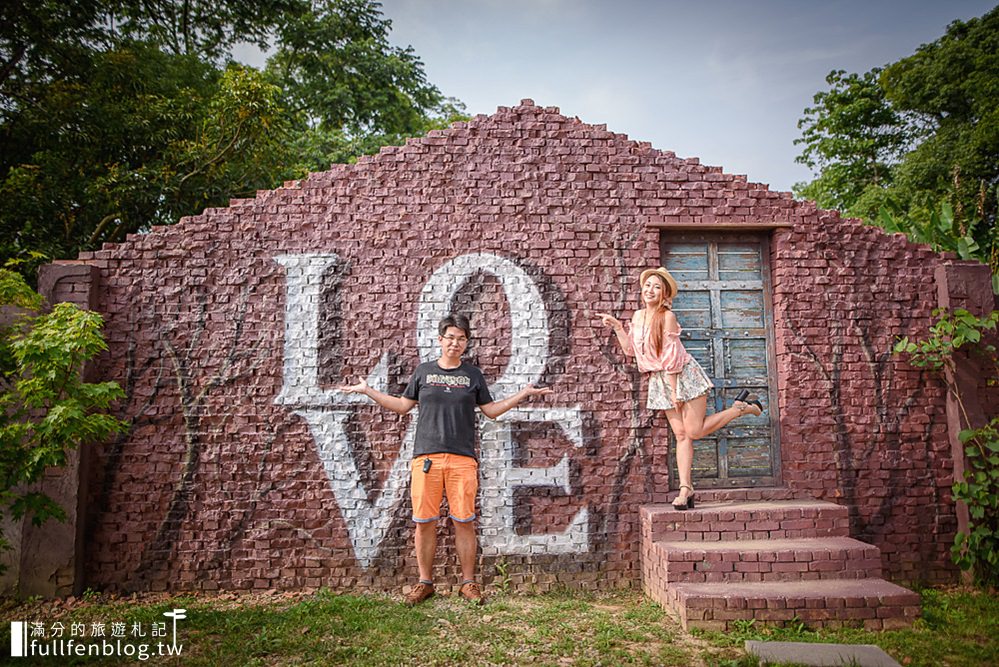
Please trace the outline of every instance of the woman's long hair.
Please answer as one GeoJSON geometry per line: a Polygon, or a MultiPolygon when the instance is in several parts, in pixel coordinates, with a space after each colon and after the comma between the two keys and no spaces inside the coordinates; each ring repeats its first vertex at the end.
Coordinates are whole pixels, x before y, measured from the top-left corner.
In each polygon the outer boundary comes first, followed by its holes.
{"type": "Polygon", "coordinates": [[[669,286],[661,276],[655,274],[649,277],[655,277],[662,285],[661,300],[656,309],[649,324],[649,339],[653,351],[656,357],[660,356],[663,350],[664,340],[665,314],[667,310],[667,294],[670,290],[669,286]]]}

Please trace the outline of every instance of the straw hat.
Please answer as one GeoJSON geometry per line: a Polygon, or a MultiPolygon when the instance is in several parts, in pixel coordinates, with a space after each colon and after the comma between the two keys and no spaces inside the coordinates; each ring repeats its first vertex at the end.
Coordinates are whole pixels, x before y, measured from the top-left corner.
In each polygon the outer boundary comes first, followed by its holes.
{"type": "Polygon", "coordinates": [[[653,269],[647,269],[641,273],[639,284],[643,287],[648,277],[654,274],[660,276],[666,283],[669,286],[670,292],[665,298],[675,298],[678,292],[678,285],[676,281],[664,267],[660,267],[653,269]]]}

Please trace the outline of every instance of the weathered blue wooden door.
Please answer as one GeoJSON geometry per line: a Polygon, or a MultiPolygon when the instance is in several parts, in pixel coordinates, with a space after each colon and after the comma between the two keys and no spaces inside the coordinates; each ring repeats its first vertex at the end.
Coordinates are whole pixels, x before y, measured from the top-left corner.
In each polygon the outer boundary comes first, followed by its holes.
{"type": "MultiPolygon", "coordinates": [[[[773,365],[768,243],[766,237],[743,234],[686,234],[664,233],[661,245],[663,264],[679,282],[679,293],[672,306],[683,329],[682,339],[685,346],[704,368],[716,386],[708,398],[708,414],[724,409],[743,388],[758,396],[766,409],[761,417],[741,417],[716,433],[695,443],[693,476],[698,487],[738,487],[775,485],[779,480],[779,446],[776,427],[775,402],[770,400],[776,389],[773,365]]],[[[670,461],[675,473],[675,448],[671,446],[670,461]]]]}

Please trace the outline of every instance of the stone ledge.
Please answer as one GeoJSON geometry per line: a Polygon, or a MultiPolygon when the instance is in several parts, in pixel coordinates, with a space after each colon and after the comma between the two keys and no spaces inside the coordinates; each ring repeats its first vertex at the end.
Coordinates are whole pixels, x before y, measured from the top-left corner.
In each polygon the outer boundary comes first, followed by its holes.
{"type": "Polygon", "coordinates": [[[843,665],[852,665],[858,667],[900,667],[899,663],[879,647],[867,644],[860,645],[826,644],[799,642],[768,642],[751,640],[745,642],[745,648],[748,654],[758,657],[761,665],[774,664],[787,664],[804,665],[810,667],[839,667],[843,665]]]}

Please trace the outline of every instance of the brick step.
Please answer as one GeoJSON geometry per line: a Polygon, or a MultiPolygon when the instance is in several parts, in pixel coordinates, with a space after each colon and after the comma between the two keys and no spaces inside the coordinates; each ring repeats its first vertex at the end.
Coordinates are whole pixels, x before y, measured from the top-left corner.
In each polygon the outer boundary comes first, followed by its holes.
{"type": "Polygon", "coordinates": [[[674,582],[738,582],[795,581],[840,578],[851,579],[881,577],[881,562],[880,551],[877,547],[848,537],[777,539],[767,540],[677,541],[652,542],[648,553],[643,553],[643,576],[658,578],[670,584],[674,582]]]}
{"type": "Polygon", "coordinates": [[[820,537],[849,537],[848,511],[846,507],[823,501],[809,500],[774,500],[768,501],[725,502],[697,502],[696,509],[677,511],[668,504],[647,505],[640,507],[640,512],[643,542],[699,540],[707,541],[789,539],[820,537]]]}
{"type": "MultiPolygon", "coordinates": [[[[803,494],[796,496],[793,490],[783,487],[760,487],[756,488],[697,488],[696,497],[699,501],[708,502],[744,502],[790,500],[797,498],[812,500],[814,499],[803,494]]],[[[675,492],[670,492],[670,500],[675,496],[675,492]]]]}
{"type": "Polygon", "coordinates": [[[810,627],[862,627],[869,630],[896,629],[907,627],[919,616],[920,598],[918,594],[879,578],[837,579],[810,581],[748,583],[674,583],[657,591],[646,590],[647,594],[674,611],[678,615],[685,630],[696,628],[724,631],[734,629],[736,621],[754,620],[761,624],[782,624],[796,620],[810,627]]]}

